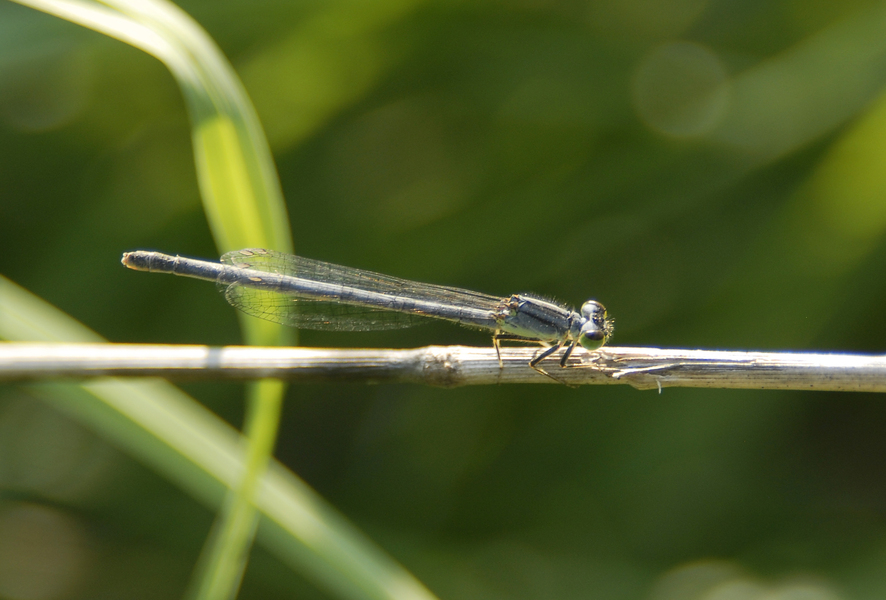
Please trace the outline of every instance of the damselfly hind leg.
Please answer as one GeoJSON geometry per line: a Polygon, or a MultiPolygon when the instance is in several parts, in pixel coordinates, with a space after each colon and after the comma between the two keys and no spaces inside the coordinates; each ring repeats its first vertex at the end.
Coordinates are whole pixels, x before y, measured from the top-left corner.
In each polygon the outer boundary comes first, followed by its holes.
{"type": "Polygon", "coordinates": [[[500,369],[503,369],[503,363],[500,351],[501,343],[503,341],[515,341],[527,343],[539,343],[545,346],[547,345],[543,342],[539,342],[539,340],[524,337],[513,334],[502,333],[498,330],[493,336],[493,344],[497,354],[500,369]]]}
{"type": "MultiPolygon", "coordinates": [[[[500,345],[501,341],[515,341],[541,344],[545,348],[541,353],[531,359],[528,364],[535,371],[560,383],[564,383],[539,366],[540,362],[554,354],[564,346],[564,342],[559,342],[549,347],[546,342],[512,334],[498,333],[493,336],[493,341],[499,360],[500,367],[502,367],[502,361],[500,353],[500,345]]],[[[564,351],[564,357],[560,357],[560,367],[566,367],[566,363],[574,348],[576,343],[572,342],[564,351]]]]}
{"type": "Polygon", "coordinates": [[[502,334],[497,330],[493,337],[493,344],[496,351],[500,369],[501,371],[503,368],[503,364],[500,351],[500,342],[502,338],[502,334]]]}

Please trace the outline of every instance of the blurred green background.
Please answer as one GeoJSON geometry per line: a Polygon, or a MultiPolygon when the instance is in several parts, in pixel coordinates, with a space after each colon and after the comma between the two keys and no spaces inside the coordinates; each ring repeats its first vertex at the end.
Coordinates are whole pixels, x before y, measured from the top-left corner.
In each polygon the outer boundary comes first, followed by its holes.
{"type": "MultiPolygon", "coordinates": [[[[603,301],[617,320],[613,344],[698,348],[882,352],[886,343],[886,94],[886,4],[880,2],[673,0],[488,2],[197,0],[180,3],[218,42],[244,81],[274,149],[299,254],[414,279],[501,294],[533,290],[578,305],[590,296],[603,301]]],[[[548,385],[437,390],[414,386],[309,385],[290,388],[277,455],[442,598],[756,599],[876,599],[886,597],[886,411],[879,396],[857,394],[666,389],[660,394],[618,386],[577,389],[548,385]]],[[[185,107],[172,77],[158,61],[121,43],[15,4],[0,6],[0,272],[115,342],[239,344],[236,315],[207,283],[129,272],[118,263],[123,250],[150,249],[208,258],[217,256],[199,203],[185,107]]],[[[0,598],[179,598],[214,516],[172,485],[17,387],[0,388],[0,598]]],[[[440,323],[411,330],[357,334],[302,332],[302,345],[408,347],[430,344],[489,344],[489,336],[440,323]]],[[[241,598],[328,597],[258,548],[247,571],[241,598]]],[[[182,387],[238,427],[243,416],[242,385],[206,382],[182,387]]]]}

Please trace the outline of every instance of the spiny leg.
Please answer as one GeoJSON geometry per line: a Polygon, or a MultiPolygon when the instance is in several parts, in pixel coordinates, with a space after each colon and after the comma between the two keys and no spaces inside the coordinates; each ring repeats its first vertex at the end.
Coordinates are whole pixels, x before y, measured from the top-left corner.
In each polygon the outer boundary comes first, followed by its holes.
{"type": "Polygon", "coordinates": [[[496,351],[499,364],[501,371],[503,368],[503,364],[500,352],[500,342],[502,338],[502,334],[497,331],[493,336],[493,344],[496,351]]]}
{"type": "MultiPolygon", "coordinates": [[[[553,354],[563,346],[562,341],[550,347],[546,347],[543,352],[529,361],[529,366],[538,373],[542,374],[559,383],[564,383],[551,375],[537,364],[553,354]]],[[[499,349],[501,340],[518,341],[536,343],[546,346],[546,342],[541,341],[511,334],[497,333],[493,338],[493,342],[499,357],[500,367],[502,363],[499,349]]]]}
{"type": "Polygon", "coordinates": [[[576,346],[576,341],[573,341],[566,349],[561,356],[559,363],[562,368],[564,368],[567,366],[566,364],[571,354],[576,346]]]}
{"type": "Polygon", "coordinates": [[[558,379],[549,374],[546,370],[538,366],[540,362],[557,351],[561,347],[562,343],[559,343],[546,349],[540,354],[529,361],[529,365],[533,370],[550,378],[559,383],[561,383],[558,379]]]}
{"type": "Polygon", "coordinates": [[[562,342],[548,348],[537,356],[530,360],[529,365],[532,368],[536,370],[541,370],[537,368],[538,363],[554,353],[562,347],[562,342]]]}
{"type": "MultiPolygon", "coordinates": [[[[571,388],[576,388],[577,386],[562,380],[552,375],[539,366],[537,366],[539,362],[563,347],[564,343],[560,341],[558,344],[546,350],[541,354],[533,359],[529,364],[533,369],[558,383],[563,384],[571,388]]],[[[564,350],[564,354],[565,358],[561,358],[560,363],[561,367],[566,367],[565,363],[575,346],[574,342],[564,350]]]]}
{"type": "Polygon", "coordinates": [[[502,358],[500,352],[500,345],[501,341],[514,341],[534,343],[542,343],[537,340],[513,334],[504,333],[497,331],[493,336],[493,343],[497,353],[500,368],[503,368],[502,358]]]}

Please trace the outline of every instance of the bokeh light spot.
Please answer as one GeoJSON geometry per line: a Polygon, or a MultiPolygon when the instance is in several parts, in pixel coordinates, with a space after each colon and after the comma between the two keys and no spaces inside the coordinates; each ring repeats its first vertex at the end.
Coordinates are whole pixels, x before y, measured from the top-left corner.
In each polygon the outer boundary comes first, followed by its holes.
{"type": "Polygon", "coordinates": [[[674,42],[657,47],[643,58],[635,73],[633,85],[633,102],[638,115],[648,126],[657,131],[678,137],[700,136],[710,131],[719,123],[727,108],[730,94],[727,73],[719,58],[707,48],[689,42],[674,42]]]}
{"type": "Polygon", "coordinates": [[[843,238],[862,241],[879,239],[886,231],[886,170],[883,166],[883,157],[886,153],[886,97],[835,145],[818,168],[811,181],[812,194],[823,223],[827,223],[834,233],[843,238]]]}
{"type": "Polygon", "coordinates": [[[19,56],[4,62],[0,60],[0,119],[14,129],[30,132],[43,132],[57,129],[71,122],[83,112],[89,100],[94,78],[92,57],[87,52],[76,49],[54,47],[36,51],[28,56],[19,56]]]}
{"type": "Polygon", "coordinates": [[[589,10],[589,21],[602,32],[613,31],[623,32],[630,35],[651,38],[673,37],[679,35],[694,23],[708,5],[708,0],[624,0],[616,3],[606,0],[594,0],[589,10]]]}
{"type": "Polygon", "coordinates": [[[0,597],[16,600],[50,600],[69,596],[83,576],[87,563],[85,534],[73,520],[58,511],[42,506],[22,503],[14,505],[0,512],[0,597]]]}

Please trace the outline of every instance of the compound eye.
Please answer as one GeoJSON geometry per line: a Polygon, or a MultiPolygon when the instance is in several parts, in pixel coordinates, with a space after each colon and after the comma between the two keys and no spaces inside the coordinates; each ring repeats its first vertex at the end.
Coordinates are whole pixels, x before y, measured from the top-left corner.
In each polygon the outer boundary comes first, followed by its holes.
{"type": "Polygon", "coordinates": [[[606,332],[597,325],[594,320],[590,320],[582,326],[578,340],[580,345],[584,348],[590,351],[596,350],[603,346],[607,339],[606,332]]]}
{"type": "Polygon", "coordinates": [[[611,322],[607,317],[607,313],[605,307],[600,303],[591,299],[582,305],[581,313],[585,321],[582,325],[578,339],[579,344],[584,348],[588,350],[596,350],[603,346],[608,340],[612,331],[612,326],[611,322]]]}
{"type": "Polygon", "coordinates": [[[582,316],[589,320],[596,321],[605,320],[606,308],[600,303],[593,300],[589,300],[582,305],[581,310],[582,316]]]}

